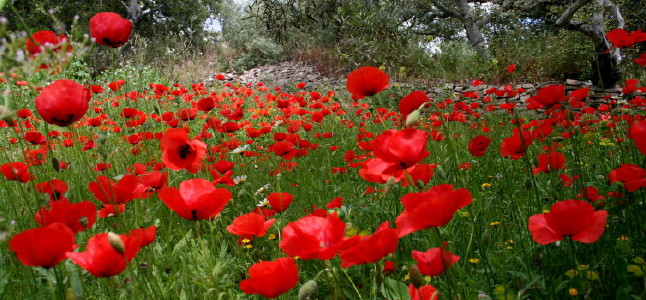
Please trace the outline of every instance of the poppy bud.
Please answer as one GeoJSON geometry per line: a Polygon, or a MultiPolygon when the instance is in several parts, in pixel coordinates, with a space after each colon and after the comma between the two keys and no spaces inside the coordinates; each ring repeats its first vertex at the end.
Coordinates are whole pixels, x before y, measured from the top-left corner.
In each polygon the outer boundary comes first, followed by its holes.
{"type": "Polygon", "coordinates": [[[531,178],[525,178],[524,183],[524,188],[528,190],[532,188],[534,184],[531,178]]]}
{"type": "Polygon", "coordinates": [[[299,290],[299,294],[298,296],[299,300],[309,299],[309,297],[315,293],[317,288],[317,282],[314,280],[310,280],[303,284],[299,290]]]}
{"type": "Polygon", "coordinates": [[[51,163],[54,170],[58,172],[60,171],[60,164],[57,158],[52,156],[51,159],[51,163]]]}
{"type": "Polygon", "coordinates": [[[120,236],[109,231],[108,236],[108,241],[115,251],[121,254],[125,254],[125,246],[120,236]]]}
{"type": "Polygon", "coordinates": [[[436,167],[435,172],[435,176],[439,178],[446,179],[446,173],[443,168],[442,165],[438,164],[436,167]]]}
{"type": "Polygon", "coordinates": [[[414,266],[409,269],[409,278],[412,284],[417,288],[418,288],[423,285],[422,275],[421,274],[418,267],[416,266],[414,266]]]}
{"type": "Polygon", "coordinates": [[[77,298],[76,294],[72,288],[67,288],[65,294],[65,300],[76,300],[77,298]]]}
{"type": "Polygon", "coordinates": [[[390,177],[389,179],[384,186],[383,193],[385,195],[389,193],[393,189],[395,182],[395,177],[390,177]]]}
{"type": "Polygon", "coordinates": [[[98,134],[98,138],[96,140],[99,144],[104,145],[107,140],[107,135],[105,133],[101,132],[98,134]]]}
{"type": "Polygon", "coordinates": [[[0,120],[7,122],[9,125],[14,126],[12,125],[16,122],[15,121],[14,115],[11,110],[4,106],[0,105],[0,120]]]}
{"type": "Polygon", "coordinates": [[[410,127],[414,125],[419,119],[420,115],[420,110],[418,109],[410,113],[406,118],[406,127],[410,127]]]}
{"type": "Polygon", "coordinates": [[[85,228],[87,228],[89,223],[88,223],[89,221],[87,217],[86,216],[82,216],[84,217],[79,218],[79,223],[85,228]]]}

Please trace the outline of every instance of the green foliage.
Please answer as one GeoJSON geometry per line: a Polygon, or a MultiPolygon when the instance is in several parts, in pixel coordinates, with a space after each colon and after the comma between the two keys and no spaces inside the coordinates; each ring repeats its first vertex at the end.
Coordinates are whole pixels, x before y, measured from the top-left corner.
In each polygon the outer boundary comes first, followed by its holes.
{"type": "Polygon", "coordinates": [[[582,79],[588,79],[591,75],[590,60],[595,57],[587,37],[578,32],[564,31],[550,32],[520,29],[500,32],[492,38],[491,43],[492,52],[503,68],[511,64],[519,66],[516,77],[507,76],[499,79],[505,80],[515,78],[522,78],[529,81],[538,81],[552,79],[564,80],[569,78],[582,79]]]}
{"type": "Polygon", "coordinates": [[[439,51],[430,55],[431,57],[431,62],[427,70],[426,78],[432,80],[453,82],[456,81],[466,81],[473,78],[480,78],[489,79],[496,75],[495,66],[490,62],[483,60],[471,46],[467,42],[461,41],[446,41],[439,44],[439,51]]]}
{"type": "MultiPolygon", "coordinates": [[[[12,1],[19,15],[12,10],[2,11],[10,21],[9,25],[11,30],[23,30],[27,31],[52,30],[62,33],[70,30],[70,26],[77,17],[80,25],[86,33],[89,25],[89,19],[98,12],[108,11],[117,13],[133,22],[135,32],[147,38],[156,38],[170,33],[187,35],[195,45],[199,44],[202,37],[206,32],[204,26],[207,19],[218,10],[219,0],[198,0],[184,1],[162,0],[144,0],[136,2],[138,10],[128,12],[129,1],[101,1],[91,4],[86,1],[79,0],[55,1],[50,1],[33,2],[21,1],[12,1]],[[20,18],[25,21],[19,23],[20,18]]],[[[80,38],[76,36],[72,38],[80,38]]]]}
{"type": "Polygon", "coordinates": [[[227,58],[225,68],[241,71],[261,65],[275,62],[284,57],[284,50],[283,46],[273,41],[265,32],[262,25],[255,18],[244,18],[242,8],[232,3],[223,6],[220,15],[222,26],[222,38],[226,45],[223,49],[227,58]]]}
{"type": "MultiPolygon", "coordinates": [[[[198,0],[184,1],[160,0],[128,1],[100,1],[91,5],[86,1],[40,1],[36,3],[23,1],[16,1],[0,13],[7,18],[6,31],[11,32],[23,32],[20,37],[13,36],[10,41],[15,40],[19,42],[11,51],[22,48],[27,34],[40,30],[50,30],[68,35],[74,46],[75,55],[91,68],[90,76],[97,76],[102,72],[119,65],[145,63],[163,71],[167,70],[169,63],[181,58],[189,60],[199,57],[209,56],[213,51],[216,34],[207,30],[206,22],[219,11],[219,0],[198,0]],[[93,45],[89,40],[89,20],[96,12],[109,11],[117,13],[133,22],[133,33],[128,43],[119,49],[114,49],[93,45]],[[126,7],[133,3],[138,4],[135,9],[126,7]],[[76,53],[82,47],[84,52],[76,53]],[[91,54],[85,53],[90,48],[91,54]],[[93,47],[85,49],[88,44],[93,47]]],[[[8,53],[8,57],[16,57],[16,54],[8,53]]],[[[3,62],[3,66],[7,67],[7,62],[3,62]]],[[[14,63],[16,67],[22,64],[14,63]]]]}

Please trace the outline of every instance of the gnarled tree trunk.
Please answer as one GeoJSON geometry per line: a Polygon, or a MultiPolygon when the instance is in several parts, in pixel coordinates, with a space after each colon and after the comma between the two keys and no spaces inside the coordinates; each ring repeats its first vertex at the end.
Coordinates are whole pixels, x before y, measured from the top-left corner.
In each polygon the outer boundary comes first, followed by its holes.
{"type": "Polygon", "coordinates": [[[619,27],[623,27],[621,15],[616,5],[609,0],[577,0],[569,6],[556,22],[557,26],[570,30],[576,30],[588,36],[592,41],[596,54],[596,59],[591,62],[593,74],[592,80],[594,84],[603,88],[611,88],[622,78],[622,72],[618,64],[618,51],[608,51],[610,44],[605,36],[604,15],[606,7],[616,18],[620,22],[619,27]],[[590,24],[572,20],[572,18],[579,9],[592,2],[597,8],[593,13],[590,24]]]}

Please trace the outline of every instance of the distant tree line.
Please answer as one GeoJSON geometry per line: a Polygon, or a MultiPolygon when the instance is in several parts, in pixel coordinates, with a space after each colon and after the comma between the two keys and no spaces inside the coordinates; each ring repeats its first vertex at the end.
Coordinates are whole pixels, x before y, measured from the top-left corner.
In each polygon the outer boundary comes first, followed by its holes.
{"type": "Polygon", "coordinates": [[[642,0],[420,0],[256,0],[247,7],[247,16],[258,19],[275,41],[291,49],[299,49],[306,43],[319,46],[331,46],[339,50],[341,55],[354,55],[357,63],[379,63],[392,58],[383,53],[409,54],[414,47],[425,41],[419,37],[436,38],[442,41],[465,40],[483,60],[490,61],[498,58],[491,51],[491,43],[500,32],[527,30],[535,32],[556,33],[565,30],[577,32],[585,37],[590,56],[589,68],[592,80],[602,86],[612,86],[623,76],[619,64],[620,50],[605,51],[611,47],[604,34],[613,29],[624,28],[629,30],[646,29],[645,15],[639,12],[644,10],[642,0]],[[364,57],[355,53],[366,53],[364,57]]]}

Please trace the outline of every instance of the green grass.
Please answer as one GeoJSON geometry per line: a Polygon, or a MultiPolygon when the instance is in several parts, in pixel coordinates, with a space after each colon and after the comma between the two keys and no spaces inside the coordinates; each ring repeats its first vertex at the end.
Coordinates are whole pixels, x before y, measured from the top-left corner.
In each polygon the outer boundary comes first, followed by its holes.
{"type": "MultiPolygon", "coordinates": [[[[33,106],[36,84],[20,87],[10,77],[1,87],[12,92],[8,106],[14,111],[23,108],[34,110],[34,116],[18,122],[18,128],[2,128],[0,163],[22,161],[24,150],[40,148],[22,140],[27,120],[42,134],[52,131],[67,132],[95,140],[97,148],[82,152],[82,142],[68,148],[57,145],[61,139],[50,139],[54,149],[46,153],[41,165],[29,166],[35,180],[25,183],[0,179],[0,296],[9,299],[76,298],[95,299],[149,298],[170,299],[236,299],[261,298],[244,294],[238,287],[252,264],[286,256],[278,246],[282,227],[307,215],[315,204],[319,209],[335,197],[344,197],[344,206],[334,210],[347,225],[347,235],[372,233],[384,220],[393,225],[403,208],[399,198],[418,189],[366,182],[343,158],[347,151],[371,155],[357,146],[358,133],[371,132],[375,136],[396,126],[394,113],[386,121],[377,121],[377,107],[396,109],[397,100],[408,93],[395,87],[360,102],[368,107],[358,116],[344,90],[319,108],[300,107],[294,102],[288,121],[273,127],[271,132],[254,139],[248,149],[262,154],[253,158],[223,150],[221,158],[212,148],[230,140],[249,141],[243,129],[229,135],[210,130],[213,136],[204,140],[210,150],[205,166],[223,158],[235,163],[234,176],[247,175],[246,181],[228,188],[234,197],[220,215],[212,220],[186,221],[167,208],[156,195],[146,199],[134,199],[122,215],[98,220],[94,227],[77,235],[76,243],[83,246],[93,234],[108,232],[124,234],[135,228],[157,225],[157,239],[150,245],[143,248],[122,274],[109,278],[95,278],[68,259],[52,270],[22,265],[6,242],[20,231],[37,227],[32,215],[49,199],[36,191],[33,184],[56,178],[66,181],[71,188],[65,195],[73,202],[89,200],[99,204],[87,187],[99,175],[113,177],[125,174],[135,163],[154,164],[162,161],[158,139],[146,140],[133,147],[121,137],[143,132],[162,133],[169,127],[150,116],[192,107],[185,99],[196,101],[210,94],[225,99],[220,103],[244,102],[246,126],[260,127],[260,122],[271,123],[284,116],[273,99],[298,101],[301,96],[309,104],[319,102],[291,87],[281,87],[287,92],[242,85],[226,88],[220,83],[208,87],[205,95],[190,90],[182,96],[163,95],[158,99],[136,71],[118,93],[108,90],[106,84],[118,77],[84,83],[102,85],[107,93],[94,95],[86,118],[72,128],[60,128],[41,122],[33,106]],[[250,212],[270,192],[289,192],[296,198],[287,211],[273,217],[277,220],[264,237],[252,239],[251,247],[242,247],[226,229],[235,217],[250,212]],[[300,138],[320,145],[306,155],[294,159],[298,167],[277,177],[273,172],[284,160],[267,150],[276,132],[287,132],[287,123],[296,121],[313,124],[311,132],[299,129],[300,138]],[[145,125],[128,128],[119,112],[129,106],[149,115],[145,125]],[[331,110],[339,102],[348,115],[331,113],[320,123],[310,122],[310,114],[298,115],[299,108],[309,111],[331,110]],[[101,107],[105,116],[102,127],[85,126],[87,119],[97,117],[94,107],[101,107]],[[52,164],[52,160],[68,162],[71,168],[57,171],[52,164]],[[264,103],[269,115],[253,117],[260,102],[264,103]],[[131,91],[148,94],[134,101],[122,96],[131,91]],[[93,170],[96,163],[110,163],[112,168],[98,173],[93,170]],[[347,167],[348,173],[330,173],[333,167],[347,167]],[[316,138],[316,133],[333,132],[332,138],[316,138]],[[131,155],[131,148],[141,149],[138,155],[131,155]],[[19,140],[15,145],[7,142],[12,138],[19,140]],[[375,193],[366,193],[366,188],[374,188],[375,193]],[[114,132],[113,127],[122,127],[121,132],[114,132]],[[267,191],[257,192],[268,184],[267,191]]],[[[523,158],[514,161],[500,156],[501,139],[511,136],[513,118],[544,119],[544,113],[518,110],[513,114],[501,110],[466,115],[466,122],[446,121],[436,129],[430,125],[431,118],[452,114],[453,106],[425,108],[417,128],[444,133],[443,141],[428,140],[427,148],[431,154],[423,162],[437,165],[433,179],[419,190],[446,183],[471,191],[473,203],[458,211],[449,224],[438,229],[443,240],[449,241],[448,250],[462,258],[441,276],[422,278],[437,288],[443,298],[542,299],[571,297],[575,290],[579,297],[624,299],[644,294],[644,277],[628,271],[636,257],[644,257],[646,216],[643,190],[631,193],[616,185],[609,185],[608,172],[628,162],[644,167],[644,156],[638,152],[633,141],[626,137],[627,124],[620,116],[643,114],[643,108],[624,112],[618,108],[610,112],[616,121],[600,121],[600,114],[584,117],[593,121],[589,125],[566,128],[556,123],[551,136],[533,143],[523,158]],[[542,246],[534,241],[527,227],[528,218],[549,208],[557,201],[574,198],[584,186],[595,186],[607,200],[598,209],[609,210],[606,231],[596,243],[586,244],[565,239],[558,243],[542,246]],[[534,175],[530,174],[543,147],[554,147],[566,155],[567,169],[534,175]],[[486,155],[477,159],[468,153],[467,143],[481,133],[493,139],[486,155]],[[564,187],[557,175],[581,176],[571,187],[564,187]],[[622,191],[622,199],[607,198],[607,192],[622,191]],[[573,130],[572,138],[559,139],[562,132],[573,130]],[[472,168],[461,170],[457,167],[468,161],[472,168]],[[492,130],[485,134],[479,129],[487,126],[492,130]]],[[[341,269],[339,257],[329,260],[298,260],[300,284],[283,295],[283,299],[297,298],[299,286],[316,277],[318,286],[311,299],[380,299],[397,294],[409,286],[409,271],[415,264],[410,251],[422,251],[439,246],[439,239],[427,228],[401,238],[397,250],[383,259],[396,262],[396,272],[380,276],[384,261],[341,269]]],[[[177,187],[182,181],[193,178],[213,179],[204,167],[197,174],[169,170],[168,186],[177,187]]],[[[217,109],[207,114],[199,111],[197,119],[179,123],[190,128],[192,138],[202,131],[205,116],[223,118],[217,109]]]]}

